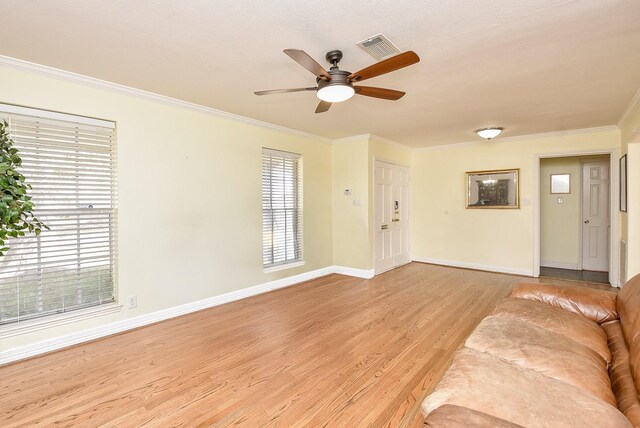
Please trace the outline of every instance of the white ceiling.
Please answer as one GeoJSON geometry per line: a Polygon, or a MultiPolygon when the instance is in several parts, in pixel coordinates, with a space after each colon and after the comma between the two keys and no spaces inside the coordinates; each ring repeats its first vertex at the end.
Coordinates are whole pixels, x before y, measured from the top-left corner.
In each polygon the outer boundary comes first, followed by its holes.
{"type": "Polygon", "coordinates": [[[394,0],[345,1],[257,0],[139,0],[79,1],[0,0],[3,17],[0,27],[0,54],[38,63],[161,94],[330,138],[370,133],[414,147],[463,142],[477,139],[472,130],[490,125],[505,126],[505,137],[615,124],[640,86],[640,0],[394,0]],[[326,51],[339,48],[345,53],[340,67],[353,72],[376,61],[354,44],[380,31],[403,50],[415,50],[422,60],[419,64],[367,81],[365,85],[404,90],[408,95],[396,102],[357,96],[323,114],[313,114],[318,100],[311,91],[258,97],[253,90],[314,86],[314,76],[281,52],[286,48],[302,48],[323,65],[326,51]]]}

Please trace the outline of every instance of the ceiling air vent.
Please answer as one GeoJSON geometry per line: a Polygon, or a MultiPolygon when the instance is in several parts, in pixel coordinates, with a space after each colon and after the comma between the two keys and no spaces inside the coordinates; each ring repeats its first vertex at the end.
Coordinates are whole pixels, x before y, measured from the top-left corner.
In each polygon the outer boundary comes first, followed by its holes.
{"type": "Polygon", "coordinates": [[[391,42],[387,37],[382,34],[377,34],[366,39],[356,44],[365,51],[378,60],[382,60],[401,53],[400,49],[391,42]]]}

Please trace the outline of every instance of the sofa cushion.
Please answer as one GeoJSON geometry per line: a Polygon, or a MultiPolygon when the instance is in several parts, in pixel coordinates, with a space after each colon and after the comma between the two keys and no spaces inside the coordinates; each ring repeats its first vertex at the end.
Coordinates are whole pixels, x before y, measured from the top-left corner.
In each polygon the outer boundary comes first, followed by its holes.
{"type": "Polygon", "coordinates": [[[482,321],[466,341],[465,346],[474,350],[487,353],[516,365],[573,385],[614,406],[617,402],[612,392],[606,363],[595,351],[565,336],[547,330],[525,321],[493,316],[489,316],[482,321]]]}
{"type": "Polygon", "coordinates": [[[607,335],[612,353],[612,363],[610,367],[610,377],[614,394],[616,398],[618,407],[634,426],[640,426],[640,404],[632,376],[629,364],[629,353],[625,343],[621,326],[619,321],[614,321],[602,325],[607,335]]]}
{"type": "Polygon", "coordinates": [[[617,294],[610,291],[599,290],[582,286],[569,286],[553,284],[529,283],[519,283],[509,296],[516,298],[522,298],[542,302],[554,307],[560,308],[573,313],[584,316],[599,324],[618,319],[618,315],[616,307],[616,300],[617,294]]]}
{"type": "Polygon", "coordinates": [[[422,404],[425,415],[445,404],[451,404],[476,410],[519,425],[530,427],[544,426],[609,427],[631,427],[630,423],[618,409],[586,392],[582,389],[539,373],[507,362],[499,358],[467,348],[456,351],[452,364],[435,390],[422,404]]]}
{"type": "Polygon", "coordinates": [[[525,299],[508,298],[503,300],[497,305],[492,314],[499,317],[523,320],[548,330],[568,337],[594,350],[609,364],[611,360],[611,354],[607,342],[607,336],[602,328],[596,323],[584,317],[544,303],[525,299]]]}
{"type": "Polygon", "coordinates": [[[617,307],[623,334],[629,353],[629,361],[634,382],[636,387],[636,391],[640,393],[640,275],[637,275],[624,285],[618,295],[617,307]]]}
{"type": "Polygon", "coordinates": [[[446,404],[430,413],[424,422],[424,427],[441,428],[467,428],[471,427],[478,428],[523,428],[522,426],[515,424],[485,413],[479,412],[468,408],[446,404]]]}

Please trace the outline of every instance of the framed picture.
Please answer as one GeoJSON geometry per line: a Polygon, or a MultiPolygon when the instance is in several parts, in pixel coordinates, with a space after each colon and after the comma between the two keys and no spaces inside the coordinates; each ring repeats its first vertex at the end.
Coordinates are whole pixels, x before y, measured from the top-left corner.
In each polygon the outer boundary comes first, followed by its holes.
{"type": "Polygon", "coordinates": [[[570,179],[570,174],[551,174],[550,187],[551,188],[550,193],[553,194],[571,194],[570,179]]]}
{"type": "Polygon", "coordinates": [[[625,155],[620,158],[620,212],[627,212],[627,155],[625,155]]]}
{"type": "Polygon", "coordinates": [[[508,169],[504,170],[500,170],[478,171],[466,172],[467,191],[466,196],[466,208],[481,209],[502,209],[507,208],[516,209],[520,207],[519,194],[519,169],[508,169]]]}

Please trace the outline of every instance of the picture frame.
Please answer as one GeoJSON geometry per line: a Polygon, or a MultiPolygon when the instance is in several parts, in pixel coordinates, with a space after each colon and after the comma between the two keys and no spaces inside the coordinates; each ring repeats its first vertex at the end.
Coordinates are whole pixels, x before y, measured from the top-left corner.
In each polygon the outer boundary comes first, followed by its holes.
{"type": "Polygon", "coordinates": [[[519,169],[515,169],[509,169],[478,171],[474,171],[466,172],[466,209],[520,209],[519,178],[519,169]]]}
{"type": "Polygon", "coordinates": [[[620,212],[627,212],[627,204],[628,200],[627,191],[627,156],[626,154],[620,158],[619,164],[620,172],[619,170],[620,178],[619,176],[620,182],[620,212]]]}
{"type": "Polygon", "coordinates": [[[571,194],[571,175],[568,173],[563,173],[561,174],[550,174],[550,194],[571,194]]]}

